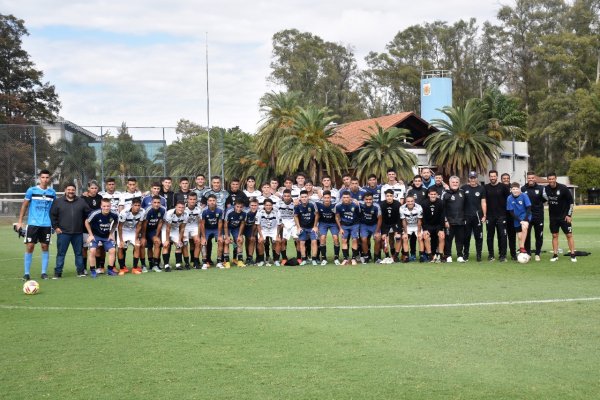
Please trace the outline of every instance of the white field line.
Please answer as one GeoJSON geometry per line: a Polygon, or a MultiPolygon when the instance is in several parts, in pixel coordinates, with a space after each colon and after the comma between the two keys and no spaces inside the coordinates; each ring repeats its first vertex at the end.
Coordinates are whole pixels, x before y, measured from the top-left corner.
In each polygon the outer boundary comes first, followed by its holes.
{"type": "Polygon", "coordinates": [[[493,301],[489,302],[456,303],[436,304],[409,304],[387,305],[355,305],[323,306],[198,306],[186,307],[182,306],[166,307],[80,307],[58,306],[35,306],[13,305],[0,305],[0,310],[22,310],[45,311],[304,311],[327,310],[360,310],[383,309],[417,309],[450,308],[482,307],[489,306],[531,305],[559,303],[589,302],[600,301],[600,297],[587,297],[583,298],[544,299],[536,300],[493,301]]]}

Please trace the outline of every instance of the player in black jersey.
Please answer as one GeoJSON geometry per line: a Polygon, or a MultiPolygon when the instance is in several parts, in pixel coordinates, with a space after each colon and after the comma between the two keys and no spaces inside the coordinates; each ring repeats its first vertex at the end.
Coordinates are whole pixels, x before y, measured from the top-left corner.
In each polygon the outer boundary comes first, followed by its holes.
{"type": "MultiPolygon", "coordinates": [[[[506,212],[506,220],[507,238],[507,242],[508,250],[511,255],[511,259],[515,261],[517,260],[516,241],[517,232],[516,232],[513,218],[510,212],[506,212]]],[[[501,183],[507,186],[510,195],[511,189],[511,179],[510,174],[504,172],[501,176],[501,183]]]]}
{"type": "Polygon", "coordinates": [[[381,235],[382,244],[381,248],[383,248],[385,253],[385,258],[381,261],[381,254],[376,254],[376,262],[380,261],[382,263],[388,264],[393,262],[400,250],[402,229],[400,225],[400,209],[401,203],[394,198],[395,191],[391,188],[384,191],[385,199],[380,204],[382,218],[381,235]]]}
{"type": "Polygon", "coordinates": [[[547,175],[548,184],[544,189],[544,197],[547,199],[549,208],[550,231],[552,235],[553,256],[550,261],[554,262],[558,261],[558,238],[560,229],[566,235],[572,262],[577,262],[575,254],[575,247],[572,229],[572,220],[574,203],[572,195],[566,185],[557,182],[557,177],[555,173],[551,173],[547,175]]]}
{"type": "Polygon", "coordinates": [[[527,172],[527,184],[520,189],[523,193],[527,194],[531,202],[531,208],[532,218],[530,222],[530,228],[528,229],[525,244],[525,248],[530,256],[532,252],[531,245],[531,234],[534,230],[535,238],[535,260],[540,261],[541,260],[540,256],[543,243],[544,217],[544,204],[546,200],[544,197],[544,187],[538,184],[536,180],[536,176],[534,172],[527,172]]]}
{"type": "MultiPolygon", "coordinates": [[[[98,183],[94,180],[88,181],[87,192],[81,197],[88,205],[92,211],[100,209],[101,205],[102,195],[99,194],[99,188],[98,183]]],[[[97,274],[104,274],[105,253],[103,248],[99,247],[96,251],[96,270],[97,274]]],[[[84,270],[86,270],[88,257],[87,253],[89,245],[87,232],[83,234],[83,253],[82,251],[84,266],[84,270]]]]}
{"type": "Polygon", "coordinates": [[[411,187],[407,190],[406,197],[412,197],[415,199],[415,203],[422,206],[422,203],[427,200],[428,194],[428,189],[422,185],[422,178],[420,175],[416,175],[413,179],[411,187]]]}
{"type": "Polygon", "coordinates": [[[465,223],[465,193],[459,188],[460,180],[456,175],[449,178],[449,189],[443,193],[442,200],[444,204],[445,226],[447,230],[446,235],[445,252],[446,262],[452,262],[451,252],[453,239],[456,242],[457,262],[461,263],[466,261],[463,259],[465,223]]]}
{"type": "Polygon", "coordinates": [[[186,177],[181,177],[179,181],[179,185],[180,189],[179,191],[175,193],[175,203],[179,202],[183,202],[187,207],[187,202],[189,194],[193,192],[193,191],[189,189],[189,179],[186,177]]]}
{"type": "Polygon", "coordinates": [[[480,262],[482,258],[483,236],[483,225],[486,219],[487,207],[485,196],[485,189],[478,181],[478,176],[475,171],[471,171],[468,176],[469,182],[461,187],[466,197],[465,212],[466,224],[464,246],[464,260],[467,261],[469,257],[470,244],[471,240],[471,235],[473,235],[475,240],[476,254],[477,261],[480,262]]]}
{"type": "Polygon", "coordinates": [[[446,260],[441,258],[444,253],[445,237],[444,226],[445,222],[443,202],[439,198],[436,187],[431,186],[428,191],[428,199],[424,201],[422,206],[423,210],[422,226],[424,247],[428,259],[432,262],[438,263],[446,260]],[[435,248],[435,254],[432,253],[435,248]]]}
{"type": "Polygon", "coordinates": [[[484,186],[486,195],[486,203],[487,207],[486,220],[487,242],[488,252],[488,261],[495,261],[494,250],[494,237],[496,233],[498,234],[499,262],[506,262],[507,243],[506,218],[506,201],[510,193],[509,188],[498,181],[498,172],[495,170],[490,170],[488,174],[490,182],[484,186]]]}

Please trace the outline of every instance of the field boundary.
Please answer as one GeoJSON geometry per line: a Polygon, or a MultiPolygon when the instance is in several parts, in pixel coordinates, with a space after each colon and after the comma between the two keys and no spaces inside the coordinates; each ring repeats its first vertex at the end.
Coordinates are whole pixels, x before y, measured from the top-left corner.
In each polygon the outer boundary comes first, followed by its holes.
{"type": "Polygon", "coordinates": [[[454,308],[523,305],[535,305],[561,303],[571,303],[600,301],[600,297],[586,297],[582,298],[544,299],[534,300],[517,300],[461,303],[429,304],[407,304],[385,305],[354,305],[320,306],[204,306],[144,307],[80,307],[58,306],[0,305],[0,310],[20,310],[43,311],[308,311],[331,310],[362,310],[385,309],[419,309],[454,308]]]}

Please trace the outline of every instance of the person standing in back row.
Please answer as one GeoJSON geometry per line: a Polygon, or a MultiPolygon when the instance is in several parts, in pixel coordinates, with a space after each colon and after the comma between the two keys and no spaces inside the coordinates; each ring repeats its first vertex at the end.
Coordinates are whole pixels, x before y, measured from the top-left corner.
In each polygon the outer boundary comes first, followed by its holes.
{"type": "MultiPolygon", "coordinates": [[[[517,232],[515,228],[513,216],[508,212],[506,214],[507,245],[509,253],[510,251],[511,259],[515,262],[517,259],[516,244],[516,240],[517,232]]],[[[509,193],[511,192],[511,185],[510,174],[504,172],[501,176],[501,183],[505,185],[508,189],[509,193]]]]}
{"type": "Polygon", "coordinates": [[[525,241],[525,248],[530,256],[532,252],[531,241],[531,234],[534,230],[535,238],[535,248],[534,253],[536,262],[541,260],[540,256],[543,243],[544,219],[544,204],[546,200],[544,197],[544,188],[536,182],[536,176],[534,172],[527,172],[527,184],[521,188],[522,192],[527,194],[531,202],[531,209],[532,217],[525,241]]]}
{"type": "Polygon", "coordinates": [[[445,252],[446,262],[451,263],[452,259],[451,253],[452,247],[452,242],[455,241],[457,254],[457,262],[461,263],[465,262],[463,255],[464,246],[465,224],[465,204],[466,200],[464,192],[460,188],[460,180],[456,175],[449,178],[449,189],[443,193],[442,198],[445,220],[445,225],[447,232],[445,240],[445,252]]]}
{"type": "Polygon", "coordinates": [[[468,176],[468,184],[462,185],[462,189],[466,196],[465,213],[466,222],[464,248],[464,260],[468,262],[470,249],[471,233],[474,237],[476,250],[476,259],[479,263],[482,259],[483,235],[483,225],[486,219],[487,205],[485,197],[485,189],[478,181],[478,176],[475,171],[471,171],[468,176]]]}
{"type": "Polygon", "coordinates": [[[552,234],[552,239],[553,255],[550,261],[554,262],[558,261],[558,243],[559,229],[566,235],[572,262],[577,262],[575,252],[575,248],[572,230],[572,220],[574,204],[572,194],[566,185],[557,182],[557,177],[555,173],[549,173],[547,177],[548,181],[548,185],[544,189],[544,197],[547,199],[549,207],[550,231],[552,234]]]}
{"type": "Polygon", "coordinates": [[[488,252],[488,261],[495,261],[494,242],[496,232],[498,236],[498,253],[500,262],[506,262],[507,243],[506,220],[506,201],[510,193],[509,188],[498,181],[498,173],[495,169],[488,172],[490,183],[484,185],[487,210],[486,217],[487,242],[488,252]]]}

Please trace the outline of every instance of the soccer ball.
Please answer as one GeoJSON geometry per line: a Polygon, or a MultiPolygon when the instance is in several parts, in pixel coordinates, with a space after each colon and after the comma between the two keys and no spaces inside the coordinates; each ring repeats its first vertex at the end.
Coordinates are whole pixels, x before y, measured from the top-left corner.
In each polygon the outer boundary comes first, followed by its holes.
{"type": "Polygon", "coordinates": [[[526,253],[519,253],[517,257],[518,262],[522,264],[525,264],[529,262],[531,257],[526,253]]]}
{"type": "Polygon", "coordinates": [[[23,292],[28,295],[33,295],[39,292],[39,284],[38,282],[33,280],[28,280],[30,281],[25,282],[23,286],[23,292]]]}

